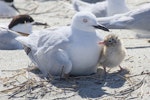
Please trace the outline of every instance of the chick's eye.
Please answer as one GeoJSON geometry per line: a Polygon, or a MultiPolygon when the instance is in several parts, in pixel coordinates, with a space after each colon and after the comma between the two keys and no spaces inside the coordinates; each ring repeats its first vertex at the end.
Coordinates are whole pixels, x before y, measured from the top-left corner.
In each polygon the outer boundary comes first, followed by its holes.
{"type": "Polygon", "coordinates": [[[110,43],[113,41],[111,40],[107,41],[110,43]]]}

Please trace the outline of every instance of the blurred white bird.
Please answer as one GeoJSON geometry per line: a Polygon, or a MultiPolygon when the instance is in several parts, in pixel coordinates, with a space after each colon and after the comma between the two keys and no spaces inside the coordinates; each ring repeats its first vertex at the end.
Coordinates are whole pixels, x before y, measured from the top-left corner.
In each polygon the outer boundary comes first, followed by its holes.
{"type": "Polygon", "coordinates": [[[18,32],[23,35],[28,35],[28,33],[32,33],[32,25],[33,21],[34,21],[32,17],[28,15],[17,15],[19,16],[15,16],[12,20],[8,26],[8,28],[6,28],[0,27],[0,50],[11,50],[18,49],[22,49],[22,44],[20,43],[16,40],[14,39],[19,35],[14,33],[14,32],[18,32]]]}
{"type": "Polygon", "coordinates": [[[130,10],[128,8],[126,5],[125,0],[108,0],[100,2],[89,4],[91,3],[87,3],[83,1],[79,0],[73,0],[73,6],[76,11],[88,11],[94,14],[95,15],[97,16],[95,17],[102,17],[111,16],[117,14],[124,13],[130,10]]]}
{"type": "Polygon", "coordinates": [[[0,3],[0,17],[7,18],[15,16],[19,14],[18,9],[14,6],[13,2],[14,4],[14,0],[1,0],[0,3]]]}
{"type": "Polygon", "coordinates": [[[106,67],[110,67],[110,68],[118,66],[120,67],[120,71],[122,69],[120,65],[120,64],[123,60],[124,59],[126,54],[126,50],[124,46],[122,44],[121,39],[119,39],[119,37],[113,34],[109,34],[109,35],[105,37],[104,41],[99,42],[100,45],[103,45],[102,52],[101,50],[99,61],[99,65],[103,66],[105,74],[106,74],[106,67]]]}
{"type": "Polygon", "coordinates": [[[110,17],[99,18],[96,20],[98,20],[100,24],[102,24],[108,28],[113,29],[130,29],[138,32],[139,33],[145,33],[147,37],[149,35],[150,37],[150,2],[149,4],[145,4],[138,8],[139,9],[132,10],[126,13],[122,14],[115,15],[110,17]]]}
{"type": "Polygon", "coordinates": [[[29,57],[36,65],[42,72],[45,76],[53,75],[57,75],[64,76],[68,74],[75,75],[88,75],[96,72],[97,68],[96,66],[98,61],[99,55],[101,49],[97,44],[98,41],[102,40],[101,37],[98,37],[95,28],[101,29],[105,31],[109,31],[108,29],[101,25],[97,24],[96,18],[93,14],[86,12],[79,12],[73,17],[71,26],[69,26],[61,27],[55,30],[44,30],[40,32],[35,34],[35,33],[32,34],[27,37],[17,37],[16,39],[24,45],[26,45],[25,50],[29,57]]]}

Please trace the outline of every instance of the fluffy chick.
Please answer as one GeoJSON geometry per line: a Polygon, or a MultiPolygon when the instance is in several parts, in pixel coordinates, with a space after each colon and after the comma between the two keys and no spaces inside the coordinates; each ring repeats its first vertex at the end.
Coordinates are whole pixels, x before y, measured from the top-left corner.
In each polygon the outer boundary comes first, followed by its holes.
{"type": "Polygon", "coordinates": [[[123,47],[122,42],[120,38],[114,34],[109,34],[111,35],[106,36],[104,40],[104,41],[99,42],[99,45],[103,45],[102,51],[101,51],[99,60],[98,64],[101,66],[103,66],[105,74],[106,74],[106,67],[112,68],[113,67],[119,66],[121,71],[121,69],[122,69],[120,65],[120,64],[124,59],[126,54],[126,50],[124,46],[123,47]]]}

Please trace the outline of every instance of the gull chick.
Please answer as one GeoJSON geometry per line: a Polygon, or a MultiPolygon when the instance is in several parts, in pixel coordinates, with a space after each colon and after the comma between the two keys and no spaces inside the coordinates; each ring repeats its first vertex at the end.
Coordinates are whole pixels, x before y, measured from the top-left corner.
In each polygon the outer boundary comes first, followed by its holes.
{"type": "Polygon", "coordinates": [[[104,41],[99,42],[100,45],[103,45],[102,51],[101,52],[99,61],[99,65],[103,66],[105,74],[106,72],[106,67],[111,67],[109,68],[119,66],[121,71],[121,69],[122,69],[120,65],[120,64],[123,60],[124,59],[126,54],[126,50],[124,46],[123,46],[121,41],[118,36],[114,35],[115,34],[111,34],[107,36],[106,36],[104,40],[104,41]]]}

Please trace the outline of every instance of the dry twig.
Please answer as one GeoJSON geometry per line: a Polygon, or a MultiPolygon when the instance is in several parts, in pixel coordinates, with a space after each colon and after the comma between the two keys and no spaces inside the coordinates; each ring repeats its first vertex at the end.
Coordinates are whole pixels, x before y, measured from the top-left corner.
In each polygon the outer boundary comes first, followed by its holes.
{"type": "Polygon", "coordinates": [[[144,83],[145,78],[146,76],[140,81],[140,82],[136,84],[131,86],[131,87],[125,89],[115,93],[116,94],[111,95],[117,98],[126,98],[133,92],[141,87],[144,83]]]}

